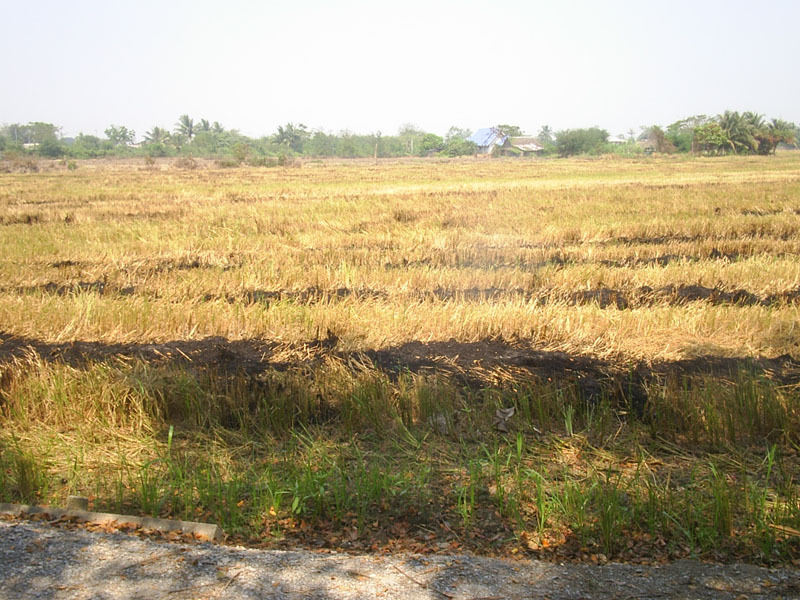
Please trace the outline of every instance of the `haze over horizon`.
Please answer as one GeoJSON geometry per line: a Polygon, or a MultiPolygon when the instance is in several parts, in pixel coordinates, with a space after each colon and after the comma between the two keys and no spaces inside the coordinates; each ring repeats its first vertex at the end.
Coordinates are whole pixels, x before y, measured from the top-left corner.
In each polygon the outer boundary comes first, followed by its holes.
{"type": "Polygon", "coordinates": [[[406,122],[442,135],[452,125],[474,130],[499,123],[515,124],[533,135],[544,125],[559,129],[599,126],[616,135],[650,124],[665,125],[690,115],[749,110],[795,122],[800,121],[800,80],[792,74],[800,49],[800,3],[789,0],[770,0],[757,7],[743,1],[677,1],[661,4],[616,0],[602,3],[580,0],[559,3],[500,0],[492,4],[477,1],[335,2],[312,0],[294,2],[200,1],[108,3],[90,0],[70,4],[46,0],[4,4],[7,27],[0,41],[0,75],[8,91],[0,96],[0,124],[46,121],[62,127],[64,135],[101,134],[111,123],[133,128],[139,139],[155,125],[172,129],[180,114],[209,119],[250,136],[269,135],[286,122],[303,123],[313,130],[394,133],[406,122]]]}

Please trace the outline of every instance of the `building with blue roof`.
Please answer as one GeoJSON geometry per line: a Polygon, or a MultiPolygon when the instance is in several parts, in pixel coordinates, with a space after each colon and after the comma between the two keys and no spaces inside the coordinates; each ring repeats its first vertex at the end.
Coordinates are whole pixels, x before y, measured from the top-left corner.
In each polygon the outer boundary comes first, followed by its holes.
{"type": "Polygon", "coordinates": [[[504,133],[495,127],[479,129],[467,139],[478,145],[478,153],[485,154],[491,153],[495,147],[502,147],[508,138],[504,133]]]}
{"type": "Polygon", "coordinates": [[[478,153],[508,156],[530,156],[540,153],[543,149],[536,138],[531,136],[525,136],[509,137],[499,129],[495,127],[478,129],[471,137],[467,138],[478,146],[478,153]]]}

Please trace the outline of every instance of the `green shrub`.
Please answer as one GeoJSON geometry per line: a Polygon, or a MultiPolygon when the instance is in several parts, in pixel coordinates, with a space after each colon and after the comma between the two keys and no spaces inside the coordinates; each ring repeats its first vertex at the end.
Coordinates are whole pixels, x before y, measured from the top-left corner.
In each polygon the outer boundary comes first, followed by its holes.
{"type": "Polygon", "coordinates": [[[604,148],[609,136],[608,132],[596,127],[585,129],[576,129],[561,131],[556,134],[556,148],[560,156],[564,157],[581,154],[597,154],[604,148]]]}
{"type": "Polygon", "coordinates": [[[37,150],[40,156],[55,158],[62,157],[65,153],[65,148],[61,142],[56,139],[46,139],[38,145],[37,150]]]}

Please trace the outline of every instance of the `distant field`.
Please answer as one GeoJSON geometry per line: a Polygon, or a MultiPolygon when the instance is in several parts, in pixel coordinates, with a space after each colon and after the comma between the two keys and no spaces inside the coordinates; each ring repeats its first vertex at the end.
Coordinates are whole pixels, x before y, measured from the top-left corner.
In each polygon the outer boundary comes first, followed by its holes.
{"type": "Polygon", "coordinates": [[[786,153],[772,157],[354,162],[305,162],[296,168],[182,169],[169,163],[80,163],[74,171],[57,165],[37,173],[0,173],[0,499],[62,501],[67,492],[89,493],[97,506],[219,521],[238,539],[357,548],[371,538],[387,549],[466,548],[482,552],[527,552],[587,560],[599,553],[629,560],[690,555],[770,561],[800,558],[800,495],[798,489],[800,346],[800,154],[786,153]],[[494,411],[510,406],[517,414],[500,424],[494,411]]]}

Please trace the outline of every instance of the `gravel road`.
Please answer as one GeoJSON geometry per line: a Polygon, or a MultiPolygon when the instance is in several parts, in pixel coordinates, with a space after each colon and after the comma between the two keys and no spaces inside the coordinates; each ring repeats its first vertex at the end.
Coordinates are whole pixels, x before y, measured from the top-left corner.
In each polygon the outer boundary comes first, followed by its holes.
{"type": "Polygon", "coordinates": [[[54,527],[44,522],[0,521],[0,598],[87,599],[300,599],[360,599],[383,598],[412,599],[548,599],[552,600],[668,598],[721,599],[800,598],[800,569],[773,570],[745,565],[716,565],[683,560],[660,568],[610,563],[602,566],[549,564],[544,562],[512,561],[465,556],[386,556],[323,554],[304,551],[266,551],[209,544],[167,543],[121,533],[106,533],[54,527]]]}

